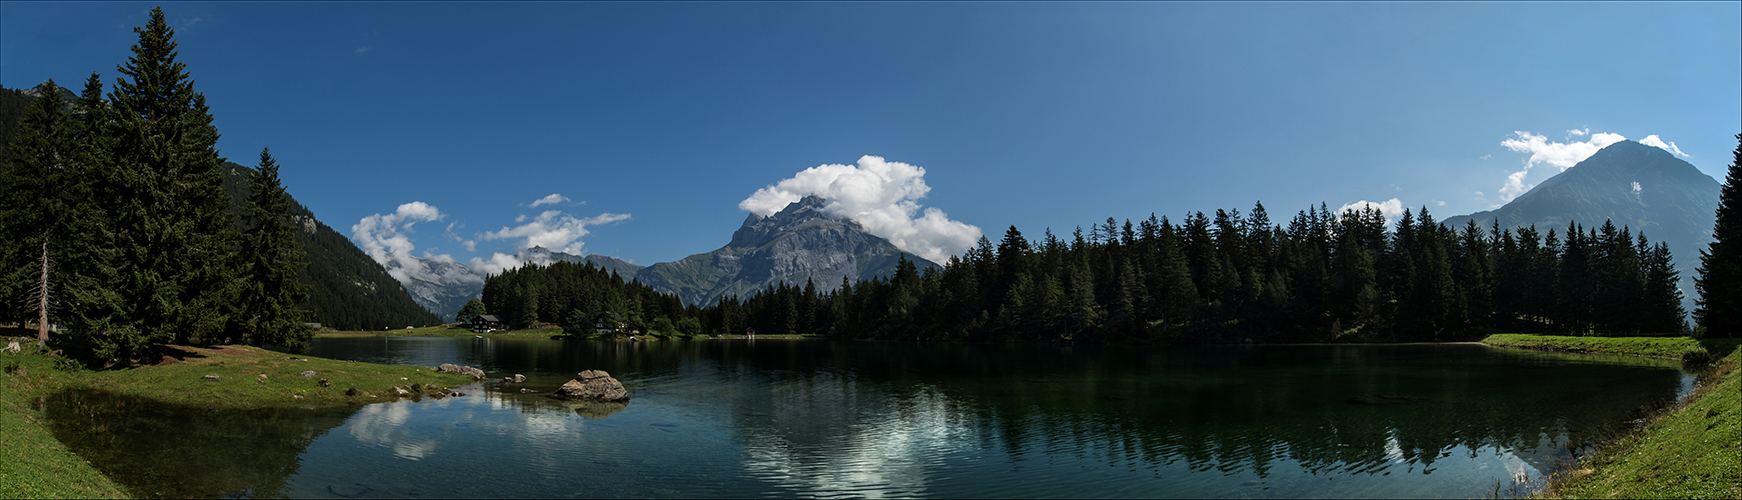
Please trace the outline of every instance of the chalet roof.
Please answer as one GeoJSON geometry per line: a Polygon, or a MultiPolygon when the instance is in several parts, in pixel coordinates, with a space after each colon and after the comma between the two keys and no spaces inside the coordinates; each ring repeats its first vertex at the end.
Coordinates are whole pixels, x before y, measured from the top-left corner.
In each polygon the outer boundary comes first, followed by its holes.
{"type": "Polygon", "coordinates": [[[486,322],[490,322],[497,323],[501,322],[496,316],[492,315],[479,315],[478,319],[486,322]]]}

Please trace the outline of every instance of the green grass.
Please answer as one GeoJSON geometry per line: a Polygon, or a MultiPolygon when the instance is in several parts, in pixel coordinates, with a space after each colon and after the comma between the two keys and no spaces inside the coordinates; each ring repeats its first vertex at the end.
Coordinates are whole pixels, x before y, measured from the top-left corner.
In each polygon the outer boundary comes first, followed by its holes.
{"type": "MultiPolygon", "coordinates": [[[[33,339],[15,339],[26,346],[25,353],[0,353],[0,498],[55,498],[82,497],[121,498],[133,496],[55,438],[44,415],[43,401],[63,391],[97,391],[204,409],[235,410],[270,408],[351,406],[397,399],[396,387],[420,390],[413,396],[448,394],[447,388],[473,381],[469,376],[436,372],[424,367],[383,365],[298,356],[245,346],[202,347],[162,346],[157,350],[158,363],[134,368],[96,371],[75,367],[57,367],[56,359],[36,352],[33,339]],[[301,377],[303,371],[317,371],[316,377],[301,377]],[[331,383],[330,388],[319,383],[323,378],[331,383]],[[205,375],[218,375],[215,381],[205,375]]],[[[14,339],[0,337],[0,346],[14,339]]]]}
{"type": "MultiPolygon", "coordinates": [[[[65,375],[56,373],[52,361],[42,356],[0,354],[0,395],[0,498],[125,498],[130,497],[121,486],[102,474],[87,461],[70,450],[53,435],[38,404],[44,394],[57,391],[66,384],[65,375]]],[[[6,339],[0,339],[1,346],[6,339]]]]}
{"type": "Polygon", "coordinates": [[[1742,345],[1742,339],[1695,339],[1688,337],[1583,337],[1513,334],[1496,334],[1483,339],[1482,343],[1494,346],[1520,348],[1561,352],[1637,356],[1698,362],[1718,360],[1736,350],[1738,345],[1742,345]]]}
{"type": "Polygon", "coordinates": [[[1736,369],[1742,358],[1742,351],[1732,351],[1708,376],[1707,382],[1683,405],[1625,436],[1569,471],[1555,477],[1540,496],[1573,498],[1742,498],[1742,413],[1742,372],[1736,369]]]}

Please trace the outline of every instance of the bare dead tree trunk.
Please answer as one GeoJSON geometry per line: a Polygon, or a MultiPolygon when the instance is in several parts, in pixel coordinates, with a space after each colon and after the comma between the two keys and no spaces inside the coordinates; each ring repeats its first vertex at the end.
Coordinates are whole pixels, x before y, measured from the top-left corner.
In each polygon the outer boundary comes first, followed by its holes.
{"type": "Polygon", "coordinates": [[[40,262],[40,273],[37,293],[38,297],[38,341],[46,341],[48,337],[49,280],[49,262],[48,243],[45,239],[42,245],[42,250],[40,262]]]}

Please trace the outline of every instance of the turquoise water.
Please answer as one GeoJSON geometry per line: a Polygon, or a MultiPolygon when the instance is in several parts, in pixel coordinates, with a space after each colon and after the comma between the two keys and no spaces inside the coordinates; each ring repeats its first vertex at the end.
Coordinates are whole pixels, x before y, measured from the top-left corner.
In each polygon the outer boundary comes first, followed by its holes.
{"type": "Polygon", "coordinates": [[[117,402],[100,395],[68,395],[51,414],[65,428],[100,423],[111,428],[104,443],[80,443],[75,431],[62,436],[103,468],[134,471],[120,478],[156,496],[285,496],[301,498],[619,497],[1232,497],[1480,497],[1540,478],[1581,446],[1685,391],[1692,376],[1671,365],[1495,349],[1477,345],[1151,347],[887,343],[802,340],[622,342],[388,338],[316,340],[312,356],[428,366],[450,362],[480,367],[495,376],[525,373],[525,384],[477,384],[461,388],[467,397],[372,404],[353,410],[213,413],[117,402]],[[580,406],[517,391],[526,387],[548,393],[582,369],[608,370],[635,394],[626,407],[580,406]],[[218,441],[221,449],[186,450],[173,443],[218,441]]]}

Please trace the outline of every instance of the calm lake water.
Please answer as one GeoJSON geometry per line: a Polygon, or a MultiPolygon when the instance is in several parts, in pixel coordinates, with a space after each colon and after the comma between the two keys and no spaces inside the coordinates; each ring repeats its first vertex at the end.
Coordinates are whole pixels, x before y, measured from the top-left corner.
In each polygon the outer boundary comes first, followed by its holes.
{"type": "Polygon", "coordinates": [[[464,397],[378,403],[357,408],[216,413],[150,405],[99,394],[65,394],[48,408],[62,440],[141,495],[330,498],[559,497],[1252,497],[1483,497],[1521,477],[1537,480],[1581,446],[1689,389],[1694,376],[1671,364],[1505,350],[1476,345],[1150,347],[891,343],[802,340],[622,342],[489,340],[465,338],[316,339],[312,356],[422,366],[450,363],[478,366],[494,376],[526,374],[526,383],[466,385],[464,397]],[[635,394],[627,406],[575,405],[517,391],[524,386],[548,393],[583,369],[606,369],[635,394]]]}

